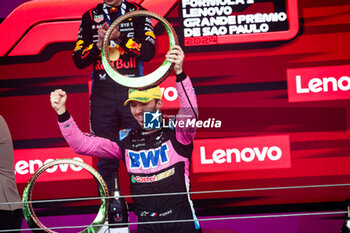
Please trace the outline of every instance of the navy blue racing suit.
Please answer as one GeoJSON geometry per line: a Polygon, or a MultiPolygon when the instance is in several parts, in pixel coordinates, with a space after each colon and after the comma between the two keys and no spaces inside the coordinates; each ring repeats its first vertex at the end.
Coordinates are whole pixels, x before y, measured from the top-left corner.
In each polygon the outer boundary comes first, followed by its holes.
{"type": "MultiPolygon", "coordinates": [[[[73,59],[76,66],[81,69],[92,65],[93,69],[92,76],[93,83],[91,91],[90,104],[90,120],[91,132],[96,135],[115,141],[117,140],[118,130],[125,128],[130,128],[137,129],[139,126],[131,114],[130,109],[123,104],[128,94],[128,88],[120,85],[111,79],[105,71],[101,61],[101,50],[97,47],[98,37],[98,31],[106,21],[109,25],[121,15],[133,11],[143,9],[140,5],[128,2],[124,0],[120,6],[116,7],[111,7],[103,3],[88,11],[83,15],[77,40],[73,55],[73,59]]],[[[143,76],[143,65],[144,61],[148,61],[154,56],[155,50],[155,38],[151,21],[149,17],[135,17],[120,24],[119,29],[121,35],[117,42],[117,47],[120,54],[120,58],[113,62],[116,69],[122,74],[132,77],[143,76]]],[[[114,159],[99,158],[98,168],[100,173],[106,182],[110,193],[113,192],[115,185],[115,177],[117,174],[120,160],[114,159]]]]}

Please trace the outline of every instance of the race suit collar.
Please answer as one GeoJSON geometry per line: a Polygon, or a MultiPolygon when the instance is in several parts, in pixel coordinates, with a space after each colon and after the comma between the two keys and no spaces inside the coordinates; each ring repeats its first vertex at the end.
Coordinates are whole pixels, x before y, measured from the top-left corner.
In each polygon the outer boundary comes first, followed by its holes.
{"type": "Polygon", "coordinates": [[[108,20],[109,25],[111,25],[112,22],[111,21],[110,15],[111,11],[112,8],[117,9],[118,13],[118,16],[116,17],[119,17],[124,14],[125,14],[126,10],[126,4],[125,0],[123,0],[121,4],[120,5],[116,7],[112,6],[109,5],[104,2],[103,3],[103,10],[104,14],[108,20]]]}

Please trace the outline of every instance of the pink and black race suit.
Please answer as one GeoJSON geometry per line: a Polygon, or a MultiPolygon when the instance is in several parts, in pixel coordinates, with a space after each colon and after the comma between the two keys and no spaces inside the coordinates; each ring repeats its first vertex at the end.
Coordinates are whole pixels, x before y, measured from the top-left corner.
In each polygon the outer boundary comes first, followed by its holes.
{"type": "MultiPolygon", "coordinates": [[[[192,142],[194,138],[196,130],[195,126],[185,127],[182,128],[178,126],[173,129],[164,127],[158,130],[150,131],[121,130],[118,141],[114,142],[110,140],[81,132],[71,116],[66,111],[65,116],[61,115],[59,121],[66,120],[63,122],[59,122],[60,129],[67,142],[76,153],[106,158],[116,158],[123,159],[126,165],[130,180],[131,195],[148,195],[133,198],[135,205],[135,213],[139,216],[139,220],[143,217],[163,216],[171,220],[171,215],[184,211],[185,215],[178,214],[176,218],[188,216],[190,212],[190,218],[196,220],[192,202],[187,193],[190,187],[189,170],[193,146],[192,142]],[[177,192],[186,193],[181,195],[171,195],[153,196],[150,194],[179,193],[177,192]]],[[[192,84],[189,78],[183,73],[177,77],[176,88],[181,106],[176,117],[176,121],[192,121],[198,118],[197,102],[192,84]]],[[[199,225],[197,221],[193,221],[192,226],[199,230],[199,225]]]]}

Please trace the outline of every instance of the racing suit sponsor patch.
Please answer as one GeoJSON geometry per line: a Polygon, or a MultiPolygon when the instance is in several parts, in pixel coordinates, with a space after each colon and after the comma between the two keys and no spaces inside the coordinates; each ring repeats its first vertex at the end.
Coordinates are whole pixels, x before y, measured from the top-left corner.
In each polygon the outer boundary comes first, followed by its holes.
{"type": "Polygon", "coordinates": [[[168,154],[169,148],[166,142],[161,147],[150,150],[138,151],[128,151],[128,156],[130,159],[130,169],[148,169],[152,167],[154,168],[159,166],[159,163],[164,164],[169,162],[169,156],[168,154]]]}
{"type": "Polygon", "coordinates": [[[159,181],[169,177],[175,174],[175,169],[173,168],[171,169],[170,169],[157,175],[149,176],[136,176],[132,175],[131,179],[132,183],[151,183],[159,181]]]}
{"type": "Polygon", "coordinates": [[[139,215],[143,217],[149,216],[152,217],[160,216],[158,217],[164,217],[173,213],[173,210],[171,209],[162,213],[158,213],[160,214],[153,212],[144,211],[139,215]]]}
{"type": "Polygon", "coordinates": [[[155,38],[155,33],[154,35],[153,31],[148,31],[144,34],[147,36],[149,36],[153,38],[154,40],[155,38]]]}
{"type": "Polygon", "coordinates": [[[83,40],[79,40],[76,42],[76,46],[74,50],[75,51],[76,51],[82,48],[83,46],[84,41],[83,40]]]}
{"type": "Polygon", "coordinates": [[[126,44],[126,47],[130,49],[140,51],[141,47],[141,44],[139,44],[132,39],[130,38],[126,44]]]}
{"type": "Polygon", "coordinates": [[[119,140],[121,141],[125,139],[128,135],[131,129],[122,129],[124,130],[120,130],[119,133],[119,140]]]}
{"type": "Polygon", "coordinates": [[[97,23],[99,23],[103,21],[104,19],[104,15],[102,14],[98,14],[100,15],[94,15],[94,21],[97,23]]]}
{"type": "Polygon", "coordinates": [[[64,129],[68,128],[71,124],[71,122],[67,124],[64,126],[64,129]]]}
{"type": "Polygon", "coordinates": [[[86,48],[83,50],[82,55],[84,55],[84,53],[85,53],[92,49],[93,47],[93,43],[91,44],[86,48]]]}

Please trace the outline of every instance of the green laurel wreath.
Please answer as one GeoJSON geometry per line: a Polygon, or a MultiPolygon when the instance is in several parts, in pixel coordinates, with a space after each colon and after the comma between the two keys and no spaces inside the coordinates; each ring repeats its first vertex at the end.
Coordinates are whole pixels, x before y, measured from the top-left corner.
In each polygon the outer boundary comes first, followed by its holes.
{"type": "Polygon", "coordinates": [[[130,88],[143,89],[147,89],[151,87],[159,85],[162,82],[170,75],[173,69],[174,64],[170,63],[165,59],[158,69],[147,75],[138,78],[128,77],[121,74],[114,68],[112,63],[109,58],[109,51],[108,47],[111,35],[114,29],[121,23],[125,20],[137,16],[147,16],[156,19],[163,24],[167,32],[169,39],[169,51],[173,45],[178,45],[178,39],[174,29],[166,19],[159,15],[153,12],[144,10],[137,10],[125,14],[121,16],[114,21],[109,28],[104,39],[103,46],[101,53],[102,63],[106,71],[111,78],[116,82],[122,85],[130,88]]]}
{"type": "Polygon", "coordinates": [[[79,233],[94,233],[99,231],[106,219],[107,212],[108,208],[108,199],[104,198],[108,196],[108,190],[105,182],[102,177],[95,169],[83,162],[77,160],[71,159],[58,159],[56,160],[45,164],[36,171],[30,179],[27,184],[24,190],[23,194],[23,198],[24,206],[23,213],[29,227],[32,228],[39,228],[42,230],[37,230],[34,232],[44,232],[55,233],[55,232],[46,227],[40,222],[35,213],[33,209],[31,201],[32,195],[32,191],[35,183],[39,176],[45,171],[51,167],[61,164],[72,164],[80,167],[88,171],[92,175],[93,175],[98,184],[99,188],[99,194],[101,198],[101,204],[97,215],[94,220],[89,227],[79,233]]]}

